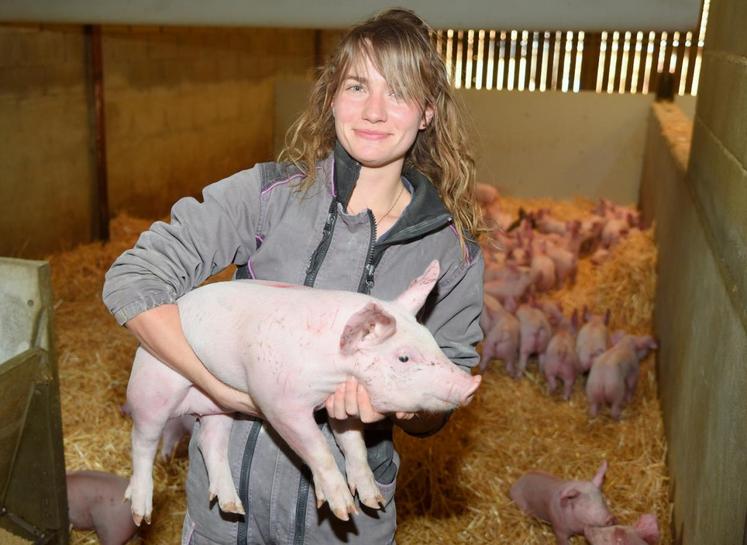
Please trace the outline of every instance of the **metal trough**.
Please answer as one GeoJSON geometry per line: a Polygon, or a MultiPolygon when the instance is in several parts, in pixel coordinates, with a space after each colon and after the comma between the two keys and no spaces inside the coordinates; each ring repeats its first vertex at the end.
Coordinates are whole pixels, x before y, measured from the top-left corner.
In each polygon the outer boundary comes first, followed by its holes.
{"type": "Polygon", "coordinates": [[[49,267],[47,262],[0,258],[0,542],[67,545],[69,538],[64,459],[60,410],[59,384],[55,353],[52,340],[52,298],[49,267]]]}

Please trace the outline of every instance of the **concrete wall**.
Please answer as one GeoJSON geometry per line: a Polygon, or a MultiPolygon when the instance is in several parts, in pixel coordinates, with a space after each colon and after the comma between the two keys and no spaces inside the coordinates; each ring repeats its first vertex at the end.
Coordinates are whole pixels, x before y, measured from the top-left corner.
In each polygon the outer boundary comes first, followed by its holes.
{"type": "Polygon", "coordinates": [[[85,80],[84,41],[81,27],[0,26],[0,254],[33,257],[75,242],[88,240],[91,234],[93,166],[90,150],[91,138],[85,80]]]}
{"type": "Polygon", "coordinates": [[[107,29],[103,46],[105,54],[110,201],[113,210],[125,210],[141,215],[154,216],[166,212],[170,203],[181,195],[198,193],[203,186],[253,164],[273,159],[275,77],[279,75],[303,75],[312,66],[314,49],[313,31],[260,29],[188,29],[174,28],[163,31],[156,28],[134,29],[123,27],[107,29]]]}
{"type": "MultiPolygon", "coordinates": [[[[180,196],[197,193],[204,185],[255,163],[273,159],[275,77],[282,75],[302,76],[313,66],[315,55],[314,30],[226,29],[111,26],[102,28],[110,212],[126,211],[137,215],[153,217],[167,214],[170,204],[180,196]]],[[[89,113],[91,101],[87,97],[85,43],[82,27],[1,25],[0,36],[0,255],[35,257],[91,239],[93,179],[92,132],[89,113]]]]}
{"type": "Polygon", "coordinates": [[[676,96],[674,102],[685,115],[692,121],[695,116],[695,110],[697,101],[697,97],[689,95],[682,96],[676,96]]]}
{"type": "Polygon", "coordinates": [[[308,96],[312,83],[312,77],[281,76],[277,78],[275,87],[274,120],[275,129],[273,143],[273,155],[277,157],[284,146],[287,130],[302,112],[307,103],[308,96]]]}
{"type": "Polygon", "coordinates": [[[550,93],[491,92],[475,90],[461,90],[459,94],[472,118],[478,137],[478,176],[481,181],[495,185],[509,194],[524,197],[541,197],[567,198],[577,195],[595,198],[604,196],[620,202],[633,203],[637,200],[648,111],[653,98],[648,95],[611,95],[586,92],[574,94],[550,93]]]}
{"type": "Polygon", "coordinates": [[[672,106],[656,106],[651,117],[640,196],[647,216],[655,216],[659,256],[655,327],[662,344],[658,354],[659,386],[668,443],[674,507],[673,520],[675,542],[686,544],[721,543],[747,543],[747,360],[747,156],[747,111],[747,36],[743,31],[747,22],[747,4],[739,0],[726,0],[712,5],[704,64],[694,122],[688,168],[686,161],[689,130],[693,123],[672,106]]]}

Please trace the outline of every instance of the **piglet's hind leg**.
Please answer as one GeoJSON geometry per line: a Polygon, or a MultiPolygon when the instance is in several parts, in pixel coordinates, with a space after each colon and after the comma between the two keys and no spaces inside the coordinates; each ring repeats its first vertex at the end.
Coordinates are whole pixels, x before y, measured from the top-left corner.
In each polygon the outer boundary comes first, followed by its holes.
{"type": "Polygon", "coordinates": [[[228,461],[228,446],[233,419],[230,415],[219,414],[201,417],[201,424],[198,437],[199,447],[205,460],[209,478],[209,496],[211,501],[217,496],[220,509],[225,512],[245,514],[242,503],[238,497],[228,461]]]}
{"type": "Polygon", "coordinates": [[[138,348],[135,358],[127,392],[127,407],[133,421],[132,440],[132,475],[125,494],[125,499],[130,500],[133,520],[138,527],[144,520],[150,524],[152,509],[153,482],[152,478],[153,464],[161,434],[167,422],[182,399],[186,396],[190,383],[180,375],[163,364],[142,348],[138,348]]]}

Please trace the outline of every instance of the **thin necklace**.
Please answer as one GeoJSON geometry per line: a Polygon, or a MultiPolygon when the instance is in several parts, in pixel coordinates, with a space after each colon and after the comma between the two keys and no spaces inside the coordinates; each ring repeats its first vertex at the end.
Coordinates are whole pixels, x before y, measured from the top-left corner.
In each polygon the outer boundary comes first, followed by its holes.
{"type": "Polygon", "coordinates": [[[388,210],[384,215],[379,218],[377,222],[380,223],[389,215],[399,200],[403,192],[404,188],[404,184],[401,184],[400,190],[396,198],[388,210]]]}

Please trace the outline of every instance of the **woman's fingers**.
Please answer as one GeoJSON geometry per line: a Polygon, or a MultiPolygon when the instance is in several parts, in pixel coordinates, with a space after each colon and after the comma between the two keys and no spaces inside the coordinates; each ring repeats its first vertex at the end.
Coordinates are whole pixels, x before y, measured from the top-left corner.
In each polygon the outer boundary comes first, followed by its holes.
{"type": "Polygon", "coordinates": [[[334,395],[332,396],[333,400],[332,411],[328,410],[328,414],[337,419],[343,419],[347,417],[345,405],[346,391],[346,383],[341,383],[336,389],[334,395]]]}
{"type": "Polygon", "coordinates": [[[365,423],[371,423],[379,421],[385,418],[385,415],[376,411],[371,404],[369,395],[365,388],[353,377],[349,377],[345,382],[338,385],[334,393],[327,398],[325,402],[325,407],[329,416],[339,420],[345,419],[349,417],[356,417],[365,423]]]}
{"type": "Polygon", "coordinates": [[[354,377],[349,377],[344,386],[345,390],[344,407],[347,416],[359,416],[360,412],[359,405],[359,391],[360,387],[357,381],[354,377]]]}
{"type": "Polygon", "coordinates": [[[386,416],[376,411],[371,404],[369,395],[366,389],[362,385],[358,385],[357,397],[360,414],[360,420],[364,423],[371,423],[376,422],[385,418],[386,416]]]}

